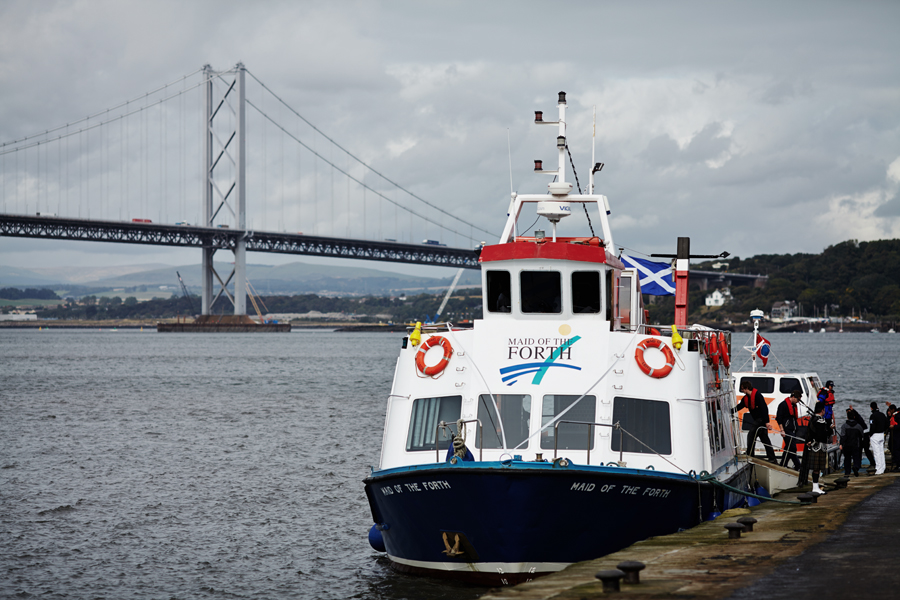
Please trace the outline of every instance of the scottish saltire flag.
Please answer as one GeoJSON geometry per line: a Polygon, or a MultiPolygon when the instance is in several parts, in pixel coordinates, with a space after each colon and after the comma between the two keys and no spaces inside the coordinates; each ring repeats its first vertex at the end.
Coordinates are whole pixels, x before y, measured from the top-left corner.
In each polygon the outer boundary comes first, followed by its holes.
{"type": "Polygon", "coordinates": [[[642,293],[656,296],[675,295],[675,288],[672,266],[668,263],[662,263],[634,257],[623,255],[620,258],[627,267],[637,269],[642,293]]]}
{"type": "Polygon", "coordinates": [[[769,341],[759,334],[756,334],[757,338],[755,346],[755,354],[761,359],[763,367],[765,367],[771,351],[771,345],[769,341]]]}

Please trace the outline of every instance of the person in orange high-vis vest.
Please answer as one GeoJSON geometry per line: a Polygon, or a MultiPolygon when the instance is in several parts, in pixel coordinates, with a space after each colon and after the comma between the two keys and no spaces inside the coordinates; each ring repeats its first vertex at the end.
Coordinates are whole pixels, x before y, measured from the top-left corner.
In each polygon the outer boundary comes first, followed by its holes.
{"type": "Polygon", "coordinates": [[[781,464],[783,466],[787,466],[790,460],[796,470],[800,470],[800,461],[796,454],[798,423],[798,404],[802,396],[802,392],[798,389],[791,392],[791,395],[782,402],[778,407],[776,415],[776,422],[781,426],[784,433],[785,447],[781,464]]]}
{"type": "Polygon", "coordinates": [[[747,435],[747,453],[752,459],[754,455],[754,449],[757,436],[764,445],[768,462],[777,463],[772,445],[767,432],[771,427],[769,423],[769,412],[764,396],[747,381],[743,380],[739,389],[745,394],[734,410],[736,412],[743,408],[747,408],[750,415],[751,425],[747,435]]]}

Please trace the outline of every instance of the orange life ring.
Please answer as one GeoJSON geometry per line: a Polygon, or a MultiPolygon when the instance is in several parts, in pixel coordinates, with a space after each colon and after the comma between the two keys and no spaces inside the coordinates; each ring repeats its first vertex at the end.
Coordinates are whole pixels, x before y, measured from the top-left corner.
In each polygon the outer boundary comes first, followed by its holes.
{"type": "Polygon", "coordinates": [[[421,344],[415,358],[416,366],[421,373],[427,376],[433,376],[442,372],[447,366],[452,355],[453,350],[449,341],[445,338],[441,336],[433,336],[428,338],[425,342],[421,344]],[[435,345],[440,345],[443,350],[443,357],[436,365],[430,366],[426,366],[424,358],[428,350],[435,345]]]}
{"type": "Polygon", "coordinates": [[[671,349],[658,338],[653,337],[645,339],[638,344],[635,353],[635,359],[639,367],[643,372],[651,377],[660,379],[665,377],[671,372],[675,365],[675,358],[671,349]],[[654,369],[649,366],[644,359],[644,350],[648,348],[657,348],[661,350],[665,356],[666,360],[666,365],[658,369],[654,369]]]}
{"type": "Polygon", "coordinates": [[[719,346],[719,350],[721,357],[722,362],[725,368],[730,368],[730,358],[724,332],[719,332],[718,336],[719,346]]]}
{"type": "Polygon", "coordinates": [[[709,356],[715,368],[718,369],[719,365],[719,351],[716,334],[712,334],[708,339],[709,351],[709,356]]]}

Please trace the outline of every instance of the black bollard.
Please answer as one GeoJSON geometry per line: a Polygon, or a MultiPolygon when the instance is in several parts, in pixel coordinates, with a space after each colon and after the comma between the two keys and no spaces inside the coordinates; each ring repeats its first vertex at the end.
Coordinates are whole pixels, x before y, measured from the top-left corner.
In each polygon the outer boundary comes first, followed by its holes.
{"type": "Polygon", "coordinates": [[[849,477],[841,477],[835,480],[836,489],[842,489],[848,487],[849,477]]]}
{"type": "Polygon", "coordinates": [[[617,568],[625,573],[624,582],[630,584],[640,584],[640,571],[645,568],[645,564],[638,561],[625,561],[618,564],[617,568]]]}
{"type": "Polygon", "coordinates": [[[741,533],[746,529],[744,525],[739,523],[728,523],[723,527],[728,531],[728,535],[729,539],[740,539],[741,533]]]}
{"type": "Polygon", "coordinates": [[[797,495],[797,499],[804,505],[808,505],[816,502],[816,495],[812,494],[805,493],[797,495]]]}
{"type": "Polygon", "coordinates": [[[748,533],[753,531],[754,524],[758,522],[755,518],[749,516],[745,516],[738,519],[737,522],[744,525],[748,533]]]}
{"type": "Polygon", "coordinates": [[[620,592],[620,580],[625,576],[624,572],[618,569],[612,569],[610,570],[599,571],[595,574],[595,578],[600,579],[603,584],[603,592],[620,592]]]}

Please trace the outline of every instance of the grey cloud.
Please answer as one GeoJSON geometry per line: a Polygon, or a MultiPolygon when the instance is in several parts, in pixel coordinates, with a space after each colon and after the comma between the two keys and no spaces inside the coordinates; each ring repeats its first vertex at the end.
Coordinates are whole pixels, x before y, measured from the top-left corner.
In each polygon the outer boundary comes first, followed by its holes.
{"type": "Polygon", "coordinates": [[[882,204],[873,212],[874,216],[881,217],[887,217],[891,218],[900,217],[900,194],[895,194],[893,198],[882,204]]]}

